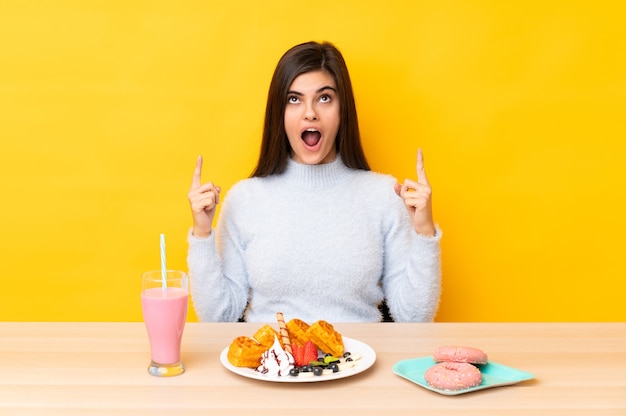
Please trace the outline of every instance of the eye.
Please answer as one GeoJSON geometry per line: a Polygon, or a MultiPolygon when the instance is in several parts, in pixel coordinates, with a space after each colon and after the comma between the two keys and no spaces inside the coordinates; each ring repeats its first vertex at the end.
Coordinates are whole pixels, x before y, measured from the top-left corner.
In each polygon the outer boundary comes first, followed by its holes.
{"type": "Polygon", "coordinates": [[[331,96],[327,94],[322,94],[324,95],[320,96],[320,102],[330,102],[331,100],[331,96]]]}
{"type": "Polygon", "coordinates": [[[299,102],[299,98],[298,97],[294,95],[289,95],[287,101],[291,104],[295,104],[299,102]]]}

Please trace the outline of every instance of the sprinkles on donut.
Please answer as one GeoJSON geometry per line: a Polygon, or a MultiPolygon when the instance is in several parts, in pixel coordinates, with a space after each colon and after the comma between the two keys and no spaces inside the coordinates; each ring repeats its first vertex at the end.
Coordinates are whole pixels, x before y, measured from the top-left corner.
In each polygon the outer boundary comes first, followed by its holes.
{"type": "Polygon", "coordinates": [[[488,360],[487,354],[483,351],[477,348],[461,346],[440,346],[433,353],[433,359],[437,362],[453,362],[477,364],[486,364],[488,360]]]}
{"type": "Polygon", "coordinates": [[[433,358],[436,364],[432,366],[425,372],[424,377],[427,383],[431,386],[438,389],[455,391],[466,389],[480,385],[482,381],[482,375],[479,369],[475,365],[482,364],[486,364],[488,360],[486,353],[478,348],[459,346],[442,346],[435,349],[433,353],[433,358]]]}
{"type": "Polygon", "coordinates": [[[461,390],[477,386],[482,382],[482,375],[479,369],[470,363],[456,362],[441,362],[429,368],[424,375],[425,380],[433,387],[444,390],[461,390]]]}

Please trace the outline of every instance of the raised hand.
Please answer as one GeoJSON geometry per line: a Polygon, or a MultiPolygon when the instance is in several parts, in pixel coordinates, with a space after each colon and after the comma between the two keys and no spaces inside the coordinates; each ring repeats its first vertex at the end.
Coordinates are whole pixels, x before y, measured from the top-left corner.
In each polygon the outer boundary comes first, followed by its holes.
{"type": "Polygon", "coordinates": [[[201,182],[201,178],[203,159],[199,155],[196,165],[192,180],[191,188],[188,193],[188,198],[190,203],[193,219],[193,235],[197,237],[208,237],[211,233],[212,225],[216,210],[216,205],[219,204],[219,196],[222,189],[210,182],[203,184],[201,182]]]}
{"type": "Polygon", "coordinates": [[[417,164],[416,168],[418,180],[405,179],[403,184],[395,184],[394,188],[396,192],[403,200],[409,214],[413,220],[413,225],[417,233],[427,236],[435,236],[435,227],[432,214],[432,190],[426,175],[422,150],[419,149],[417,155],[417,164]]]}

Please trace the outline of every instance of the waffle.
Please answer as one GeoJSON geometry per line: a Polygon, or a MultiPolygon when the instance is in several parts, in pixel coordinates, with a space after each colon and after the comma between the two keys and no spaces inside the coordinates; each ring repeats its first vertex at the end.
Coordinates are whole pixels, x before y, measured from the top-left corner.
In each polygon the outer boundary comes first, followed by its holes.
{"type": "Polygon", "coordinates": [[[335,357],[339,357],[343,355],[344,350],[344,346],[341,334],[335,330],[331,324],[323,320],[319,320],[309,327],[306,332],[307,338],[311,340],[318,348],[325,353],[329,353],[335,357]]]}
{"type": "Polygon", "coordinates": [[[310,328],[309,324],[299,319],[295,318],[288,321],[286,325],[289,336],[291,343],[298,343],[299,345],[303,345],[309,340],[309,336],[306,331],[310,328]]]}
{"type": "Polygon", "coordinates": [[[260,365],[260,360],[262,355],[267,349],[267,348],[253,339],[245,336],[239,336],[233,340],[229,348],[227,357],[229,362],[234,366],[239,367],[248,367],[255,368],[260,365]]]}
{"type": "Polygon", "coordinates": [[[253,336],[254,340],[258,341],[262,345],[267,349],[271,348],[274,342],[276,336],[281,342],[281,347],[283,347],[283,343],[279,334],[275,329],[268,324],[266,324],[257,330],[253,336]]]}

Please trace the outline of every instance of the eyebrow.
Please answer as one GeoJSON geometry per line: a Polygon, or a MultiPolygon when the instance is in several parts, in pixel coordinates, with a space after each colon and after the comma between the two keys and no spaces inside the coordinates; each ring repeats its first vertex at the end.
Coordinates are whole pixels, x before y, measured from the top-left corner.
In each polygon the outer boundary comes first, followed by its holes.
{"type": "MultiPolygon", "coordinates": [[[[331,90],[336,93],[337,92],[336,88],[333,87],[329,85],[327,85],[320,88],[316,91],[316,95],[317,94],[324,92],[326,90],[331,90]]],[[[303,96],[304,94],[300,92],[291,90],[293,91],[288,91],[288,94],[293,95],[299,96],[303,96]]]]}

